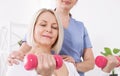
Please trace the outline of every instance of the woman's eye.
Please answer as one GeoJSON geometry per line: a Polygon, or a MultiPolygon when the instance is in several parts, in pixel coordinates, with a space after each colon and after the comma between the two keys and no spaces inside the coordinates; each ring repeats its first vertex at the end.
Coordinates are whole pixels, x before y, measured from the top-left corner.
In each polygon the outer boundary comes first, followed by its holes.
{"type": "Polygon", "coordinates": [[[40,24],[40,26],[46,26],[46,24],[40,24]]]}
{"type": "Polygon", "coordinates": [[[54,29],[58,29],[58,27],[54,26],[51,27],[54,29]]]}

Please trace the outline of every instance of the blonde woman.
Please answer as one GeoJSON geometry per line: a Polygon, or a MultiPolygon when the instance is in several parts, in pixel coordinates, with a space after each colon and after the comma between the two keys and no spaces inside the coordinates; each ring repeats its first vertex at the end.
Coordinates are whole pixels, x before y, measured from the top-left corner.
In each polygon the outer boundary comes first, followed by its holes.
{"type": "Polygon", "coordinates": [[[54,54],[58,54],[61,49],[62,44],[63,40],[63,28],[60,22],[58,17],[52,10],[46,9],[42,9],[38,11],[34,17],[33,21],[27,35],[27,41],[29,45],[30,47],[31,45],[31,50],[26,54],[31,54],[31,53],[36,55],[38,59],[38,66],[33,70],[29,71],[25,70],[24,65],[24,61],[19,61],[19,64],[17,65],[9,66],[7,73],[7,76],[36,76],[40,75],[41,76],[79,76],[79,75],[76,70],[74,64],[69,62],[63,61],[63,64],[61,68],[56,70],[55,68],[56,62],[55,64],[55,60],[51,52],[52,50],[56,53],[54,54]]]}

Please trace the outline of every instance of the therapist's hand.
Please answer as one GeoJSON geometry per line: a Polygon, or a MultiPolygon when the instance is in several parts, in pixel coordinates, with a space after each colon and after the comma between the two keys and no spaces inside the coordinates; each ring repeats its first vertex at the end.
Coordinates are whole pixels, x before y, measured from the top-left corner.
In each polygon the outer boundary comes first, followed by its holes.
{"type": "Polygon", "coordinates": [[[11,66],[14,64],[19,64],[18,60],[23,61],[25,54],[21,51],[12,51],[14,52],[10,53],[7,59],[8,65],[11,66]]]}
{"type": "Polygon", "coordinates": [[[53,73],[56,67],[56,62],[54,57],[52,56],[54,55],[44,54],[37,54],[38,61],[38,65],[36,69],[37,73],[40,75],[47,76],[51,76],[53,73]]]}
{"type": "Polygon", "coordinates": [[[72,63],[75,64],[75,61],[73,57],[71,56],[65,55],[61,55],[63,59],[64,60],[72,63]]]}

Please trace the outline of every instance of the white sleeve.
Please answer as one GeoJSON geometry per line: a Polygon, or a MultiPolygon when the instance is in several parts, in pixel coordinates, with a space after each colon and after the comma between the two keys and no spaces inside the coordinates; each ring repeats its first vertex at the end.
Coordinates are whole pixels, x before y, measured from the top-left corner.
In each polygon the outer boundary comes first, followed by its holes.
{"type": "Polygon", "coordinates": [[[6,76],[37,76],[37,74],[35,70],[28,71],[24,69],[24,65],[25,64],[21,63],[18,65],[9,66],[7,70],[6,76]]]}

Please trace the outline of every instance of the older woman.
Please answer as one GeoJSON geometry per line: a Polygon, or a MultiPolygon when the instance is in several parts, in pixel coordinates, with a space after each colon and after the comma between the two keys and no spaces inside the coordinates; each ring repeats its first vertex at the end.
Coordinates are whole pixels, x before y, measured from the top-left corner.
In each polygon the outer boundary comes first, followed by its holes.
{"type": "Polygon", "coordinates": [[[53,57],[51,52],[52,50],[57,54],[58,54],[61,48],[63,40],[63,28],[60,22],[58,17],[52,10],[42,9],[43,10],[39,10],[35,16],[28,33],[27,36],[27,40],[28,44],[32,47],[30,51],[27,54],[31,53],[37,55],[38,61],[38,66],[33,70],[29,71],[25,70],[24,65],[24,60],[23,62],[19,61],[20,64],[18,65],[9,66],[7,73],[7,76],[39,76],[37,75],[44,76],[79,76],[79,75],[76,70],[73,64],[69,62],[64,61],[64,62],[61,68],[56,70],[55,67],[55,61],[54,57],[53,57]]]}

